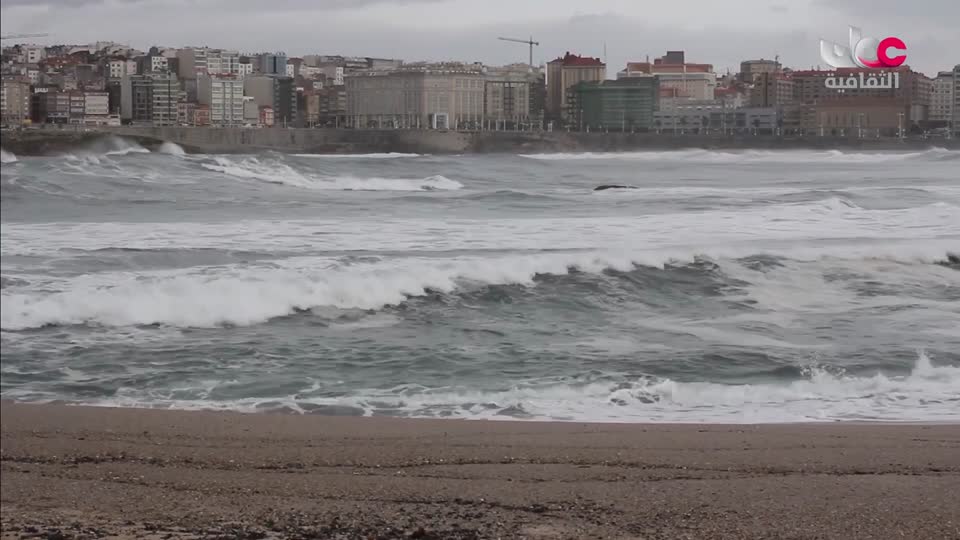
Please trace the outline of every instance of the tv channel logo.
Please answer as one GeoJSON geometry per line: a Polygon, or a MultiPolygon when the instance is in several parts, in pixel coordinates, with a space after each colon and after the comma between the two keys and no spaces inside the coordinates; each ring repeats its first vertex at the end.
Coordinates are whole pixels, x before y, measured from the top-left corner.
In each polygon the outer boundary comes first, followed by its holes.
{"type": "Polygon", "coordinates": [[[906,44],[898,37],[887,37],[881,40],[871,37],[862,37],[861,28],[849,26],[849,47],[833,42],[820,39],[820,54],[823,61],[834,68],[891,68],[901,66],[906,61],[906,44]]]}

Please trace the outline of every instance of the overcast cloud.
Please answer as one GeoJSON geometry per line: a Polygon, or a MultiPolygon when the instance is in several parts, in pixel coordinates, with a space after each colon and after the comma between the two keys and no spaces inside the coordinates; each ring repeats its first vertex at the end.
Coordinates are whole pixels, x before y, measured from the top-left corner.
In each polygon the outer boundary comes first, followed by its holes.
{"type": "Polygon", "coordinates": [[[144,49],[154,44],[170,46],[209,45],[246,51],[283,50],[294,56],[313,53],[389,57],[410,60],[463,60],[499,64],[527,60],[526,46],[497,40],[497,36],[532,37],[542,43],[535,51],[535,62],[547,61],[568,51],[596,56],[605,54],[611,76],[627,62],[660,56],[668,49],[686,49],[688,61],[712,63],[718,71],[736,70],[742,59],[779,56],[786,66],[805,69],[819,64],[818,39],[846,40],[848,23],[861,26],[866,36],[903,38],[908,47],[908,65],[931,75],[960,63],[960,35],[955,26],[960,17],[960,1],[932,0],[911,3],[900,0],[801,0],[774,2],[757,0],[691,1],[680,3],[650,3],[631,0],[595,0],[588,2],[565,0],[167,0],[2,0],[2,34],[47,32],[52,36],[33,41],[49,44],[114,40],[144,49]]]}

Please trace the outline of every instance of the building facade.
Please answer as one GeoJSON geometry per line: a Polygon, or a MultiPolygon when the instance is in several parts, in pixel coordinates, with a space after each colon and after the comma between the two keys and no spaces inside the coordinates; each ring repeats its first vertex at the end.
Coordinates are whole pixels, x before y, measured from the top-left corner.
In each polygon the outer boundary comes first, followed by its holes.
{"type": "Polygon", "coordinates": [[[152,105],[151,114],[153,125],[160,126],[171,126],[177,124],[177,105],[180,99],[181,89],[178,78],[172,73],[149,74],[152,86],[152,105]]]}
{"type": "Polygon", "coordinates": [[[287,57],[285,53],[280,52],[276,53],[265,53],[260,56],[260,73],[267,75],[279,75],[284,76],[286,75],[287,57]]]}
{"type": "Polygon", "coordinates": [[[815,106],[815,131],[822,135],[861,137],[894,136],[903,135],[910,126],[901,101],[895,98],[880,98],[862,98],[856,101],[836,100],[823,101],[815,106]]]}
{"type": "Polygon", "coordinates": [[[930,99],[929,120],[946,125],[952,121],[954,101],[954,73],[951,71],[941,71],[933,81],[933,86],[930,99]]]}
{"type": "Polygon", "coordinates": [[[955,136],[960,136],[960,63],[953,68],[953,79],[954,87],[953,94],[954,98],[953,105],[952,118],[951,133],[955,136]]]}
{"type": "Polygon", "coordinates": [[[198,103],[209,106],[211,126],[238,126],[245,124],[244,113],[244,85],[243,80],[235,76],[218,75],[214,76],[201,75],[198,79],[198,103]]]}
{"type": "Polygon", "coordinates": [[[658,107],[659,89],[659,82],[656,76],[625,78],[614,80],[582,82],[571,88],[568,100],[575,129],[582,130],[598,129],[623,132],[648,131],[654,129],[654,114],[658,107]]]}
{"type": "Polygon", "coordinates": [[[31,96],[30,83],[19,80],[3,80],[0,86],[0,124],[7,126],[20,126],[31,122],[31,96]]]}
{"type": "Polygon", "coordinates": [[[522,64],[514,64],[502,67],[488,67],[484,69],[484,121],[487,129],[521,130],[539,129],[543,126],[545,79],[541,69],[522,64]]]}
{"type": "Polygon", "coordinates": [[[153,82],[149,75],[127,75],[121,78],[121,118],[123,122],[140,123],[152,122],[152,100],[153,82]]]}
{"type": "Polygon", "coordinates": [[[442,64],[414,64],[391,70],[387,69],[368,70],[352,73],[345,78],[347,108],[346,119],[348,125],[360,128],[409,128],[454,129],[482,125],[484,117],[484,95],[485,83],[482,67],[472,64],[446,63],[442,64]]]}
{"type": "Polygon", "coordinates": [[[568,124],[572,121],[567,101],[569,94],[569,89],[580,82],[603,81],[606,77],[606,65],[600,59],[576,55],[566,52],[564,56],[556,59],[548,63],[546,80],[547,94],[545,106],[548,122],[555,122],[559,124],[568,124]]]}
{"type": "Polygon", "coordinates": [[[771,107],[788,107],[794,103],[794,81],[786,75],[778,72],[760,72],[752,76],[753,85],[750,91],[750,107],[758,107],[762,108],[771,107]]]}
{"type": "Polygon", "coordinates": [[[757,76],[766,73],[777,73],[781,71],[781,65],[779,61],[773,60],[760,59],[758,60],[746,60],[740,63],[740,71],[737,78],[743,83],[750,84],[754,82],[757,76]]]}
{"type": "Polygon", "coordinates": [[[639,76],[657,75],[661,91],[661,97],[700,100],[714,100],[717,83],[717,78],[711,64],[685,63],[685,56],[683,51],[671,51],[663,57],[655,59],[654,62],[629,62],[623,71],[617,73],[618,79],[639,76]]]}

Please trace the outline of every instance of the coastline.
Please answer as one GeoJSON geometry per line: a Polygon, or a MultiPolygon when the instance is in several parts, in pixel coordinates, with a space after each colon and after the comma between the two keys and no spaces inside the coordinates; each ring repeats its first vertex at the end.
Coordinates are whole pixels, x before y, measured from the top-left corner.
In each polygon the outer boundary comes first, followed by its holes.
{"type": "Polygon", "coordinates": [[[944,538],[960,536],[960,511],[953,498],[960,487],[960,425],[855,423],[742,425],[567,423],[283,415],[22,404],[2,402],[2,538],[59,533],[67,537],[178,538],[227,537],[268,538],[585,538],[771,538],[944,538]]]}
{"type": "Polygon", "coordinates": [[[960,138],[861,138],[837,136],[802,136],[691,134],[548,132],[470,132],[415,130],[376,130],[289,128],[234,128],[140,127],[122,127],[77,129],[73,127],[4,131],[2,145],[4,151],[23,156],[51,156],[108,144],[111,137],[120,137],[154,150],[165,142],[178,143],[187,153],[215,153],[224,154],[265,152],[327,154],[404,153],[434,154],[473,154],[656,151],[701,149],[708,150],[830,150],[875,152],[890,151],[919,151],[933,148],[960,149],[960,138]]]}

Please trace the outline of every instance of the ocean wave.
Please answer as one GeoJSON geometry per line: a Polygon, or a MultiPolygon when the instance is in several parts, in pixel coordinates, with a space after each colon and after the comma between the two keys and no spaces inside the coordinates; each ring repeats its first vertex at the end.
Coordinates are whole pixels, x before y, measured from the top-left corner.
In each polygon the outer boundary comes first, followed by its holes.
{"type": "MultiPolygon", "coordinates": [[[[563,276],[575,271],[595,275],[608,270],[630,272],[640,266],[657,268],[703,262],[702,250],[663,250],[636,254],[556,253],[488,258],[471,257],[443,260],[413,258],[344,265],[327,258],[305,257],[273,262],[269,267],[232,266],[221,269],[134,275],[122,273],[110,273],[67,282],[60,292],[5,289],[0,302],[0,327],[5,330],[24,330],[53,325],[133,326],[154,324],[185,327],[248,326],[320,307],[374,310],[407,302],[410,298],[474,290],[491,285],[534,286],[543,275],[563,276]]],[[[895,256],[901,260],[929,263],[943,262],[951,257],[943,248],[920,247],[901,249],[895,256]]],[[[801,260],[805,255],[817,259],[824,256],[823,248],[809,249],[809,253],[795,249],[791,255],[801,260]]],[[[861,254],[838,251],[841,255],[881,258],[885,254],[876,249],[861,254]]],[[[745,248],[737,256],[747,257],[745,248]]],[[[709,260],[721,260],[715,254],[709,260]]]]}
{"type": "Polygon", "coordinates": [[[251,398],[213,399],[212,395],[222,384],[209,380],[194,389],[177,389],[177,395],[193,394],[192,399],[174,398],[171,392],[121,388],[113,398],[84,402],[89,405],[189,409],[214,409],[256,412],[283,410],[289,412],[501,420],[530,420],[616,422],[725,423],[738,424],[855,421],[919,421],[960,422],[960,366],[935,364],[922,350],[908,373],[879,372],[851,375],[838,368],[823,365],[801,366],[802,378],[753,384],[730,384],[675,380],[642,375],[604,374],[575,377],[552,377],[508,383],[504,388],[481,390],[459,386],[433,387],[411,384],[390,388],[357,389],[342,397],[310,396],[318,391],[316,384],[293,395],[251,398]]]}
{"type": "Polygon", "coordinates": [[[12,153],[5,151],[7,150],[0,149],[0,163],[7,164],[14,163],[18,161],[17,157],[12,153]]]}
{"type": "Polygon", "coordinates": [[[179,145],[175,143],[169,142],[163,142],[157,150],[157,153],[178,156],[184,156],[186,153],[183,148],[179,145]]]}
{"type": "Polygon", "coordinates": [[[927,150],[912,152],[891,151],[883,152],[850,152],[838,150],[817,151],[809,150],[764,150],[722,151],[698,149],[662,151],[564,153],[520,154],[523,158],[552,161],[579,160],[624,160],[647,161],[668,161],[718,163],[797,163],[826,162],[867,164],[868,163],[931,159],[942,160],[951,160],[960,159],[960,151],[937,148],[932,148],[927,150]]]}
{"type": "Polygon", "coordinates": [[[232,176],[309,189],[351,191],[411,191],[456,190],[464,187],[460,182],[438,175],[418,179],[408,178],[384,178],[378,177],[364,178],[347,176],[317,177],[299,172],[289,165],[275,160],[263,160],[252,157],[237,162],[225,157],[216,157],[213,163],[203,163],[202,167],[232,176]]]}

